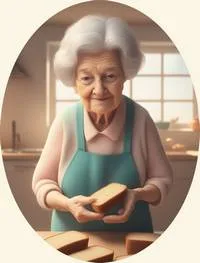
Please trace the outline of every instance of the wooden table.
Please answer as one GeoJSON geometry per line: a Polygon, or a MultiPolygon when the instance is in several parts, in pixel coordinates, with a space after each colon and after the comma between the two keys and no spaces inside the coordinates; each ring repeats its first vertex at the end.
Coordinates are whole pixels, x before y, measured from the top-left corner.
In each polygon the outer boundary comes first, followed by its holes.
{"type": "MultiPolygon", "coordinates": [[[[114,251],[114,259],[116,259],[116,257],[123,256],[127,256],[127,255],[125,247],[125,236],[128,234],[124,232],[113,233],[115,232],[83,232],[89,236],[89,241],[88,245],[90,246],[93,245],[97,245],[104,246],[114,251]]],[[[51,236],[57,235],[62,232],[39,231],[38,232],[38,233],[44,240],[51,236]]]]}

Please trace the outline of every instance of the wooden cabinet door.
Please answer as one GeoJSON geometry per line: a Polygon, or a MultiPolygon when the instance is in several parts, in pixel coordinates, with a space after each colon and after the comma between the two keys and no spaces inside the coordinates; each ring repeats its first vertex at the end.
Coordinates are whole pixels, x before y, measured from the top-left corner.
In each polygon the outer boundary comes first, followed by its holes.
{"type": "Polygon", "coordinates": [[[155,231],[164,231],[172,222],[180,210],[182,206],[190,188],[195,170],[196,165],[196,161],[192,160],[187,160],[183,161],[172,161],[171,163],[174,174],[174,180],[173,185],[167,197],[163,202],[161,205],[155,206],[151,206],[150,208],[152,216],[154,228],[155,231]]]}
{"type": "Polygon", "coordinates": [[[37,204],[36,198],[32,190],[32,178],[35,167],[37,162],[35,161],[25,161],[6,161],[4,162],[7,178],[13,195],[21,211],[31,226],[36,230],[50,230],[50,216],[51,216],[50,212],[43,209],[37,204]]]}

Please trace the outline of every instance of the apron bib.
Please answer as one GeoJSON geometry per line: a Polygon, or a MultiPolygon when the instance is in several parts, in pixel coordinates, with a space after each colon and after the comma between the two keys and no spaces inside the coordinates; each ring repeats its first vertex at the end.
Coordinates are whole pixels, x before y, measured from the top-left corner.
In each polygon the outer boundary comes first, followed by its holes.
{"type": "MultiPolygon", "coordinates": [[[[125,97],[126,103],[126,113],[124,139],[124,149],[121,154],[109,155],[104,155],[92,153],[85,151],[83,108],[82,104],[78,102],[76,109],[76,125],[77,150],[64,174],[61,187],[63,194],[70,198],[79,195],[89,196],[93,193],[111,182],[115,182],[127,185],[128,188],[134,188],[141,187],[138,173],[135,162],[132,156],[132,138],[134,105],[129,98],[125,97]]],[[[71,230],[84,231],[100,231],[145,232],[153,232],[152,222],[148,204],[143,201],[138,201],[136,204],[135,209],[129,217],[128,221],[124,223],[111,224],[107,224],[100,220],[93,221],[85,223],[78,223],[70,212],[65,212],[53,210],[51,224],[51,231],[67,231],[71,230]]],[[[111,209],[108,214],[117,213],[121,206],[118,205],[111,209]]],[[[90,209],[89,205],[87,208],[90,209]]]]}

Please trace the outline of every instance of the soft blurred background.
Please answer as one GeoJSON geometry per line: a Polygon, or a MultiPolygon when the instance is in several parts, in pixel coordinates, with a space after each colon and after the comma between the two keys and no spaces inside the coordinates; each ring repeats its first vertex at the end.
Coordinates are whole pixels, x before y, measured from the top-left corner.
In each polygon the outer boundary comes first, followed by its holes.
{"type": "Polygon", "coordinates": [[[62,11],[48,20],[30,39],[24,47],[19,56],[12,71],[6,90],[1,118],[1,144],[3,151],[3,159],[8,179],[11,189],[22,212],[32,226],[37,230],[44,230],[49,228],[50,213],[39,208],[31,191],[31,181],[33,172],[45,142],[50,125],[56,114],[69,104],[79,100],[71,87],[64,87],[60,82],[56,81],[53,70],[53,57],[67,27],[76,20],[87,14],[99,14],[122,17],[130,24],[139,40],[146,59],[146,63],[136,78],[125,83],[124,93],[145,107],[150,113],[157,126],[162,142],[175,174],[174,186],[167,201],[160,207],[152,208],[153,220],[156,231],[164,231],[174,218],[182,205],[189,189],[194,174],[198,151],[200,127],[194,88],[187,68],[176,47],[162,29],[148,17],[134,9],[118,3],[106,1],[91,1],[75,5],[62,11]]]}

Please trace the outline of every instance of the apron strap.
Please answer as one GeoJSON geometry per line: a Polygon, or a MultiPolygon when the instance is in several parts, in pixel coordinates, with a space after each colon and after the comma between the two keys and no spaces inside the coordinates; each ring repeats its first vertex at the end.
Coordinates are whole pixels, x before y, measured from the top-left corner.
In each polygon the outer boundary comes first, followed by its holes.
{"type": "Polygon", "coordinates": [[[76,123],[77,145],[79,150],[85,151],[85,145],[84,128],[84,124],[83,109],[83,105],[79,102],[77,103],[76,112],[76,123]]]}
{"type": "Polygon", "coordinates": [[[134,105],[132,100],[125,96],[126,108],[125,124],[124,141],[124,152],[129,153],[133,152],[132,151],[132,135],[134,119],[134,105]]]}

